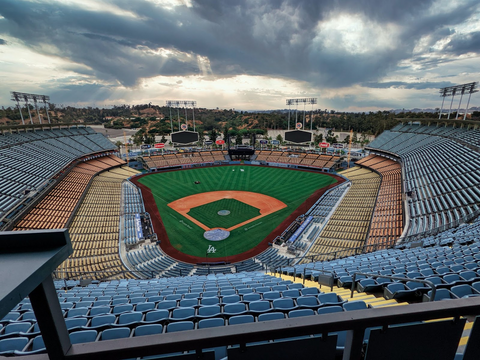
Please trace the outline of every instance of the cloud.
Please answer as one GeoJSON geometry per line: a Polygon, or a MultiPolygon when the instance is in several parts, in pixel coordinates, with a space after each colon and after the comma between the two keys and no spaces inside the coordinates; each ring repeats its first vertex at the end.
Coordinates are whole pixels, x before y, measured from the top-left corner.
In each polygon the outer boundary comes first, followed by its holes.
{"type": "Polygon", "coordinates": [[[466,34],[458,34],[454,36],[446,46],[446,50],[451,53],[458,55],[469,53],[473,53],[480,54],[480,31],[470,33],[466,34]]]}
{"type": "Polygon", "coordinates": [[[6,40],[0,38],[0,45],[6,45],[7,44],[6,40]]]}
{"type": "Polygon", "coordinates": [[[429,89],[439,89],[444,87],[453,86],[454,84],[450,82],[446,81],[440,82],[422,82],[414,83],[416,82],[394,81],[390,81],[388,82],[371,82],[363,83],[362,86],[370,88],[385,89],[389,88],[412,89],[420,90],[429,89]]]}
{"type": "MultiPolygon", "coordinates": [[[[100,96],[113,91],[140,87],[146,80],[158,77],[182,77],[198,76],[208,80],[231,79],[241,75],[263,78],[274,78],[302,82],[316,89],[340,89],[360,84],[365,87],[390,89],[395,88],[419,90],[437,87],[444,81],[420,74],[414,82],[409,75],[415,72],[434,69],[445,64],[455,62],[459,55],[468,54],[478,55],[480,47],[480,31],[467,30],[459,31],[459,25],[476,24],[475,17],[480,13],[480,6],[476,0],[464,0],[460,2],[425,0],[283,0],[201,0],[177,3],[158,0],[102,0],[91,2],[50,0],[46,1],[2,0],[0,11],[0,36],[40,54],[68,60],[69,64],[62,67],[62,71],[75,73],[83,79],[66,85],[73,86],[64,93],[79,89],[82,95],[87,86],[83,82],[91,82],[92,90],[102,88],[100,96]]],[[[176,79],[177,85],[182,85],[182,79],[176,79]]]]}

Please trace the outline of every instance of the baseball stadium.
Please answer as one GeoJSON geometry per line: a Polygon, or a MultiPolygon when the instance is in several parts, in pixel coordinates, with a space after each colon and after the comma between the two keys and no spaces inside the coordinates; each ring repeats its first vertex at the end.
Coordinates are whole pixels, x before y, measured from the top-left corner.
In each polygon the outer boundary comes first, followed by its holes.
{"type": "MultiPolygon", "coordinates": [[[[0,269],[2,276],[0,303],[0,356],[30,359],[218,359],[313,358],[334,359],[476,359],[480,353],[480,263],[480,159],[480,131],[475,121],[428,120],[402,121],[377,137],[366,147],[364,156],[354,162],[337,155],[310,151],[294,146],[282,150],[228,145],[222,151],[206,147],[192,151],[155,151],[131,159],[122,157],[116,145],[88,126],[76,124],[30,124],[0,128],[0,269]]],[[[287,139],[302,141],[311,133],[297,130],[287,139]]]]}

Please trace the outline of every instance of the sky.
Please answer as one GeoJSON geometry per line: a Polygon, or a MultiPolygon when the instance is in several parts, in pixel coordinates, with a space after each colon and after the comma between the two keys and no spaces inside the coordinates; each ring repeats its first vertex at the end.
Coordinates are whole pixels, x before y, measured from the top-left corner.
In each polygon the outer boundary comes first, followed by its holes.
{"type": "MultiPolygon", "coordinates": [[[[0,106],[13,106],[9,91],[15,91],[49,95],[52,103],[59,105],[106,107],[114,105],[151,103],[161,105],[167,100],[196,100],[197,107],[245,110],[285,109],[285,99],[311,97],[319,99],[315,108],[342,111],[366,111],[441,107],[439,88],[480,80],[480,2],[475,0],[154,0],[0,0],[0,106]]],[[[470,106],[480,106],[480,94],[473,94],[470,106]]]]}

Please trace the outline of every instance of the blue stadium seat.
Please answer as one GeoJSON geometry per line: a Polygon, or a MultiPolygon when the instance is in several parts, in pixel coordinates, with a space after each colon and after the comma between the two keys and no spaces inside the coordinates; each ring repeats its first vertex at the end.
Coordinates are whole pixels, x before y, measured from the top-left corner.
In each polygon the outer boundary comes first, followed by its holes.
{"type": "Polygon", "coordinates": [[[230,317],[228,321],[229,325],[234,325],[248,323],[253,323],[254,321],[254,317],[251,315],[236,315],[238,316],[234,316],[230,317]]]}
{"type": "Polygon", "coordinates": [[[273,310],[269,301],[264,300],[260,300],[258,301],[254,301],[249,303],[249,313],[254,314],[259,314],[269,312],[273,310]]]}
{"type": "Polygon", "coordinates": [[[133,335],[134,337],[139,336],[150,335],[161,334],[163,331],[163,326],[160,324],[146,324],[148,325],[143,325],[137,326],[134,330],[133,335]]]}
{"type": "Polygon", "coordinates": [[[14,354],[15,351],[22,351],[25,347],[27,344],[29,340],[27,337],[16,337],[12,338],[9,338],[0,340],[0,355],[10,355],[14,354]]]}
{"type": "Polygon", "coordinates": [[[102,332],[100,336],[100,340],[111,340],[115,339],[128,338],[130,335],[131,330],[127,327],[121,327],[117,328],[107,329],[102,332]]]}
{"type": "Polygon", "coordinates": [[[95,330],[83,330],[81,331],[77,331],[69,334],[71,343],[74,344],[82,343],[93,342],[96,340],[97,336],[97,331],[95,330]]]}
{"type": "Polygon", "coordinates": [[[194,323],[191,321],[179,321],[177,322],[169,323],[167,326],[166,332],[168,333],[182,331],[189,330],[193,330],[194,328],[194,323]]]}

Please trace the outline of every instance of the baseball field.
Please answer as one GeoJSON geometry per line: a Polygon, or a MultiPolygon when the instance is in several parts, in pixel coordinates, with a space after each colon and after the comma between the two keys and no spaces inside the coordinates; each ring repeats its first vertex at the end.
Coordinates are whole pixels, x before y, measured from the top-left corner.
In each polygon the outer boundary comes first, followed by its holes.
{"type": "Polygon", "coordinates": [[[301,206],[302,214],[309,209],[305,201],[320,189],[338,182],[335,178],[321,173],[269,167],[235,165],[231,166],[210,167],[164,172],[142,176],[134,181],[141,187],[146,208],[150,213],[153,222],[162,225],[163,229],[154,228],[162,242],[162,248],[172,247],[179,252],[204,261],[219,261],[245,252],[257,246],[290,215],[301,206]],[[219,229],[230,232],[225,240],[216,241],[208,240],[204,237],[205,232],[219,229]]]}

